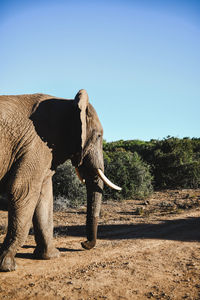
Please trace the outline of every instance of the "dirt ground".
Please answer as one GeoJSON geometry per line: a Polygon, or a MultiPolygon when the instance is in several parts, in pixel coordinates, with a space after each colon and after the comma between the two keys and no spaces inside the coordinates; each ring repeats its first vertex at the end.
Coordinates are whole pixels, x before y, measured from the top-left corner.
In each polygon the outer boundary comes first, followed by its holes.
{"type": "MultiPolygon", "coordinates": [[[[80,299],[116,299],[200,299],[200,190],[173,191],[155,192],[148,200],[129,200],[121,202],[109,202],[103,204],[98,234],[99,238],[97,245],[93,250],[88,251],[81,248],[80,242],[84,240],[85,232],[85,208],[75,209],[68,209],[64,212],[54,212],[55,244],[61,253],[61,257],[50,261],[34,260],[31,256],[35,246],[34,237],[30,234],[24,247],[19,250],[16,259],[18,268],[15,272],[5,273],[0,273],[0,299],[68,299],[73,300],[80,299]]],[[[7,211],[0,211],[0,244],[6,232],[7,211]]]]}

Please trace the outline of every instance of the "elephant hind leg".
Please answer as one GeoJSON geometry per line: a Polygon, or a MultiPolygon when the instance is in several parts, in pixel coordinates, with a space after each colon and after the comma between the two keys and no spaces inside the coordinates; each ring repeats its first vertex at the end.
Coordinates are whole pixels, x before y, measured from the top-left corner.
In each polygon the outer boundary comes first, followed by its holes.
{"type": "Polygon", "coordinates": [[[37,245],[34,254],[35,258],[44,259],[49,259],[59,257],[59,250],[54,247],[53,242],[53,201],[52,182],[52,178],[53,172],[49,170],[43,182],[40,195],[39,200],[35,209],[33,220],[35,239],[37,245]]]}
{"type": "Polygon", "coordinates": [[[21,196],[19,200],[20,204],[18,207],[15,203],[9,203],[8,214],[8,229],[7,234],[3,243],[0,250],[0,271],[12,271],[16,269],[16,266],[14,258],[18,249],[23,245],[28,235],[29,230],[31,225],[32,218],[35,206],[39,196],[38,192],[33,193],[33,191],[29,191],[29,192],[23,200],[21,196]]]}
{"type": "Polygon", "coordinates": [[[8,229],[7,234],[3,243],[0,250],[0,271],[10,271],[15,270],[16,267],[14,258],[18,249],[23,245],[28,235],[36,205],[40,196],[40,192],[45,172],[42,168],[43,164],[38,162],[33,164],[33,154],[27,151],[24,156],[13,166],[9,181],[9,184],[7,188],[9,197],[8,212],[8,229]]]}

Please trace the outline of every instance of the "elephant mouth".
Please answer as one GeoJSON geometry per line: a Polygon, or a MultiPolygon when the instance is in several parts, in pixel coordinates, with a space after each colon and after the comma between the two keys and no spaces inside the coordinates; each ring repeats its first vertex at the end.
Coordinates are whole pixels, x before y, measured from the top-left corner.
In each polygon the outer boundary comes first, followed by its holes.
{"type": "MultiPolygon", "coordinates": [[[[109,187],[115,190],[121,191],[122,188],[116,185],[109,180],[105,175],[101,169],[96,169],[97,174],[102,181],[109,187]]],[[[83,179],[78,170],[78,168],[76,168],[76,173],[79,179],[82,183],[85,183],[85,179],[83,179]]]]}

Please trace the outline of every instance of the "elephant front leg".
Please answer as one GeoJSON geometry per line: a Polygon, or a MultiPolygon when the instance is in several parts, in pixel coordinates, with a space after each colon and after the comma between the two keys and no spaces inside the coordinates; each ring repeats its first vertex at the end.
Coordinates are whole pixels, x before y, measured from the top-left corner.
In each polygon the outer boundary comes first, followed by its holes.
{"type": "Polygon", "coordinates": [[[34,254],[35,258],[44,259],[49,259],[59,257],[59,250],[54,247],[53,242],[53,204],[52,181],[52,173],[50,170],[49,173],[46,177],[43,183],[41,191],[39,200],[34,213],[33,220],[35,239],[37,245],[34,254]]]}

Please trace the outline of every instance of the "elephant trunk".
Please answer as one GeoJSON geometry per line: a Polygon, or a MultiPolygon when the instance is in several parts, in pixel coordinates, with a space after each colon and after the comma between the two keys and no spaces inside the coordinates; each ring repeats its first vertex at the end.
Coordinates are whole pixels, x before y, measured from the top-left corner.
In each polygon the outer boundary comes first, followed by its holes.
{"type": "Polygon", "coordinates": [[[86,183],[87,193],[87,216],[86,225],[87,241],[81,243],[83,248],[88,249],[88,250],[94,247],[96,243],[97,236],[98,220],[100,212],[101,206],[103,187],[104,183],[110,187],[116,190],[120,191],[122,189],[121,188],[111,182],[104,174],[104,167],[98,168],[94,168],[93,166],[93,172],[88,174],[84,169],[83,165],[82,167],[76,168],[76,172],[80,180],[84,183],[86,183]]]}
{"type": "Polygon", "coordinates": [[[82,247],[88,250],[93,248],[94,247],[96,243],[97,235],[98,221],[101,207],[102,197],[103,186],[103,182],[97,178],[97,182],[92,184],[86,181],[87,195],[87,212],[86,227],[87,241],[86,241],[82,243],[82,247]]]}

